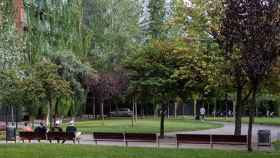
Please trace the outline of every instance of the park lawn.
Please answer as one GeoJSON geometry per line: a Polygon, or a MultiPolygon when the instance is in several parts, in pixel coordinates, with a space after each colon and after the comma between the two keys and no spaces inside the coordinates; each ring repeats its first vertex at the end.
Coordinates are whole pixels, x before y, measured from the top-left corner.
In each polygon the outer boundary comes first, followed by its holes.
{"type": "MultiPolygon", "coordinates": [[[[125,119],[113,119],[105,120],[103,126],[101,120],[85,121],[78,122],[77,121],[76,126],[80,132],[81,130],[83,133],[102,132],[127,132],[131,133],[135,132],[140,133],[159,133],[160,129],[160,120],[158,119],[140,119],[135,122],[134,123],[133,128],[131,119],[127,118],[125,119]]],[[[165,132],[188,131],[201,130],[205,129],[218,128],[223,126],[223,125],[215,123],[204,122],[202,121],[197,121],[189,119],[184,119],[180,118],[182,119],[166,119],[165,122],[165,132]]]]}
{"type": "MultiPolygon", "coordinates": [[[[269,118],[265,117],[256,117],[255,119],[255,123],[258,124],[271,125],[275,125],[280,126],[280,117],[269,118]]],[[[229,122],[234,122],[234,118],[232,117],[227,117],[229,118],[223,117],[215,117],[217,118],[211,117],[207,117],[207,121],[214,121],[229,122]]],[[[247,123],[249,122],[249,118],[247,117],[243,117],[242,120],[243,123],[247,123]]]]}
{"type": "Polygon", "coordinates": [[[0,145],[0,157],[3,158],[94,158],[92,157],[99,158],[280,158],[280,152],[255,152],[249,153],[245,151],[228,151],[204,149],[166,149],[140,148],[108,147],[103,146],[83,145],[72,145],[50,144],[20,144],[14,145],[0,145]]]}
{"type": "Polygon", "coordinates": [[[274,142],[273,145],[275,150],[279,152],[280,152],[280,141],[276,141],[278,142],[274,142]]]}
{"type": "Polygon", "coordinates": [[[5,138],[5,132],[1,131],[0,132],[0,140],[4,140],[5,138]]]}

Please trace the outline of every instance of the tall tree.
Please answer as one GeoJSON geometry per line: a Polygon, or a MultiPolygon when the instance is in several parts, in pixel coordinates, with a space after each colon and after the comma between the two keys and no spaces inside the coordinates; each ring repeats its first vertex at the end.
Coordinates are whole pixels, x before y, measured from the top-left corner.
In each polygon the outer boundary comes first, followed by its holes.
{"type": "MultiPolygon", "coordinates": [[[[232,0],[226,0],[224,5],[225,11],[221,28],[224,39],[224,44],[231,44],[229,48],[237,50],[241,62],[241,66],[249,80],[250,90],[252,92],[251,101],[249,105],[249,116],[248,139],[248,150],[252,152],[252,126],[254,122],[254,117],[256,102],[256,96],[261,87],[263,82],[270,73],[273,65],[279,55],[279,39],[280,33],[279,29],[280,19],[280,10],[279,6],[280,2],[276,0],[262,0],[254,1],[232,0]]],[[[235,52],[226,52],[230,54],[235,52]]]]}
{"type": "Polygon", "coordinates": [[[89,51],[89,43],[92,33],[88,30],[83,27],[83,14],[82,1],[61,1],[39,0],[33,1],[25,1],[25,7],[27,23],[27,33],[25,34],[27,42],[26,52],[28,52],[28,61],[32,64],[40,60],[42,56],[60,51],[69,50],[78,56],[85,57],[89,51]]]}
{"type": "Polygon", "coordinates": [[[58,101],[56,100],[63,96],[68,96],[72,93],[69,82],[66,81],[61,78],[58,73],[58,66],[49,62],[49,61],[46,60],[44,61],[36,64],[32,66],[31,70],[31,74],[34,79],[39,82],[39,84],[42,90],[41,95],[43,100],[47,101],[48,105],[47,106],[47,114],[46,121],[51,127],[53,123],[53,115],[52,117],[54,105],[54,103],[58,101]]]}
{"type": "Polygon", "coordinates": [[[140,32],[138,23],[139,17],[140,12],[139,1],[123,0],[85,0],[83,5],[84,7],[84,20],[83,22],[86,28],[87,29],[92,31],[94,35],[91,41],[90,40],[91,51],[88,56],[92,65],[94,65],[97,70],[104,71],[112,71],[116,65],[120,64],[123,59],[128,55],[134,52],[138,47],[140,39],[140,32]]]}

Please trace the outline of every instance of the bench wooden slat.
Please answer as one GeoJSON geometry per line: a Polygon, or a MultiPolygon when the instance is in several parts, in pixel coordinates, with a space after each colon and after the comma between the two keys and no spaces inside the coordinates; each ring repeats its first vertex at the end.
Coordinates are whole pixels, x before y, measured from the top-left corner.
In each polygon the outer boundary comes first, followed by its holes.
{"type": "Polygon", "coordinates": [[[234,144],[239,145],[243,145],[247,144],[247,136],[243,135],[239,136],[229,135],[212,135],[212,143],[215,144],[227,144],[236,145],[234,144]]]}
{"type": "Polygon", "coordinates": [[[177,145],[178,143],[181,144],[185,143],[188,144],[186,143],[195,144],[210,144],[211,140],[211,136],[210,135],[200,134],[176,134],[177,145]]]}
{"type": "Polygon", "coordinates": [[[125,133],[125,140],[128,142],[156,142],[157,140],[157,135],[153,133],[125,133]]]}
{"type": "Polygon", "coordinates": [[[61,132],[48,132],[47,135],[47,139],[50,140],[71,140],[75,141],[76,139],[75,133],[61,132]]]}
{"type": "Polygon", "coordinates": [[[94,132],[93,135],[94,140],[97,144],[97,141],[113,141],[120,142],[122,141],[123,143],[124,139],[124,134],[122,133],[110,133],[106,132],[108,133],[98,132],[94,132]]]}
{"type": "Polygon", "coordinates": [[[20,139],[24,141],[25,140],[30,140],[28,141],[33,140],[44,140],[46,139],[46,135],[41,133],[33,132],[19,132],[19,135],[20,139]]]}
{"type": "Polygon", "coordinates": [[[197,134],[177,134],[176,137],[177,142],[177,146],[178,148],[180,144],[210,144],[212,148],[214,144],[218,144],[239,145],[246,145],[247,143],[247,136],[245,135],[238,136],[230,135],[215,135],[197,134]]]}

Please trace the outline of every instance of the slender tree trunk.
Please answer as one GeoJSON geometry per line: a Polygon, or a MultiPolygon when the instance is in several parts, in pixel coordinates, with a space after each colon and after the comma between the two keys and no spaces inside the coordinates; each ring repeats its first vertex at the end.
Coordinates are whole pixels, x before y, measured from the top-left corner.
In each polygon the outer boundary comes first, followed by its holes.
{"type": "Polygon", "coordinates": [[[101,105],[101,112],[102,122],[103,127],[104,125],[104,102],[102,100],[101,105]]]}
{"type": "Polygon", "coordinates": [[[55,109],[54,118],[53,122],[55,123],[57,119],[58,115],[58,99],[56,99],[56,101],[54,109],[55,109]]]}
{"type": "Polygon", "coordinates": [[[240,88],[237,88],[236,94],[236,98],[235,113],[235,128],[234,135],[238,136],[241,135],[242,123],[242,88],[238,87],[240,88]]]}
{"type": "Polygon", "coordinates": [[[170,117],[170,104],[168,102],[168,107],[167,111],[168,115],[167,116],[169,120],[170,117]]]}
{"type": "Polygon", "coordinates": [[[196,118],[197,112],[196,108],[197,104],[197,100],[195,99],[194,98],[193,109],[193,113],[194,111],[193,115],[195,119],[196,118]]]}
{"type": "Polygon", "coordinates": [[[138,107],[136,99],[135,101],[135,121],[139,120],[138,119],[138,109],[137,111],[138,107]]]}
{"type": "Polygon", "coordinates": [[[51,113],[52,109],[52,100],[53,99],[49,98],[49,103],[47,111],[47,116],[46,121],[47,127],[48,125],[51,129],[52,127],[52,116],[51,115],[52,111],[51,113]]]}
{"type": "Polygon", "coordinates": [[[155,98],[153,96],[153,109],[154,119],[156,119],[156,111],[155,98]]]}
{"type": "Polygon", "coordinates": [[[164,127],[165,115],[165,109],[163,103],[161,106],[160,116],[161,114],[160,128],[160,138],[164,138],[164,129],[165,131],[164,127]]]}
{"type": "Polygon", "coordinates": [[[92,109],[93,117],[96,118],[96,102],[95,97],[92,97],[92,109]]]}
{"type": "Polygon", "coordinates": [[[214,121],[216,119],[217,107],[217,98],[215,96],[214,105],[214,121]]]}
{"type": "Polygon", "coordinates": [[[133,114],[131,120],[132,124],[132,128],[134,126],[135,112],[135,101],[133,97],[132,102],[132,110],[133,114]]]}
{"type": "Polygon", "coordinates": [[[253,151],[252,144],[252,136],[254,119],[255,113],[254,115],[256,104],[256,95],[257,89],[256,86],[253,90],[252,98],[251,103],[249,106],[249,117],[248,132],[248,151],[251,151],[249,152],[253,151]]]}
{"type": "Polygon", "coordinates": [[[177,117],[177,112],[178,102],[176,100],[174,108],[174,115],[176,119],[177,117]]]}

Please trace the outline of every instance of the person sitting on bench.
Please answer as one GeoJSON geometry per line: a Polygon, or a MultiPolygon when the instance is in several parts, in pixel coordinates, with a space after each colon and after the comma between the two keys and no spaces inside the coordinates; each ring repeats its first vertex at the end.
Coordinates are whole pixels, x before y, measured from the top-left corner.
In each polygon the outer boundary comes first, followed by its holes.
{"type": "Polygon", "coordinates": [[[27,122],[25,122],[24,125],[23,130],[22,128],[23,132],[32,132],[33,131],[32,127],[29,126],[27,122]]]}
{"type": "Polygon", "coordinates": [[[35,132],[42,134],[46,134],[48,129],[47,128],[42,121],[41,123],[40,121],[40,125],[39,126],[35,128],[34,132],[35,132]]]}
{"type": "MultiPolygon", "coordinates": [[[[58,119],[56,122],[55,120],[55,124],[54,127],[51,128],[50,132],[63,132],[63,130],[60,126],[60,122],[58,119]]],[[[60,138],[58,137],[54,138],[57,140],[57,143],[60,143],[60,138]]],[[[51,143],[51,140],[50,141],[51,143]]]]}
{"type": "Polygon", "coordinates": [[[55,123],[55,126],[51,128],[51,132],[63,132],[62,128],[60,126],[60,121],[57,120],[55,123]]]}
{"type": "MultiPolygon", "coordinates": [[[[69,123],[69,124],[66,128],[66,133],[73,133],[77,139],[81,134],[81,132],[78,132],[76,126],[75,128],[74,122],[72,119],[69,123]]],[[[66,141],[64,140],[62,143],[63,143],[66,141]]]]}

